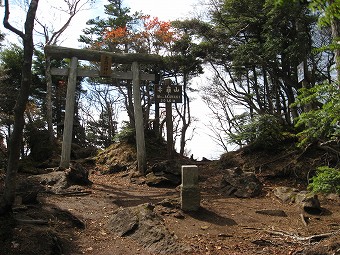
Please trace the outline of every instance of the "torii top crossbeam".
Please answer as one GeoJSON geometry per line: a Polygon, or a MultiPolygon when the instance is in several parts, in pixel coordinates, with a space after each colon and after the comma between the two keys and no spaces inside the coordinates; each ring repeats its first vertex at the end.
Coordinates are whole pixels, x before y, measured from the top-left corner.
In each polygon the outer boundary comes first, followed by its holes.
{"type": "Polygon", "coordinates": [[[112,57],[112,63],[128,64],[132,64],[133,62],[155,64],[164,62],[161,56],[153,54],[131,53],[114,53],[110,52],[93,50],[85,49],[79,49],[49,45],[45,45],[45,54],[55,59],[59,59],[70,58],[75,57],[80,60],[95,61],[99,62],[102,55],[106,55],[112,57]]]}

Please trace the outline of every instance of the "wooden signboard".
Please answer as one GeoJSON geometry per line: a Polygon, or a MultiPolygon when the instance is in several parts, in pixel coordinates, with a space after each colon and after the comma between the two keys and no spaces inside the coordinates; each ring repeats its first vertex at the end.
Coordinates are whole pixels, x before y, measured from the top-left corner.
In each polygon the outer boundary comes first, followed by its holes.
{"type": "Polygon", "coordinates": [[[100,76],[106,77],[110,77],[112,73],[111,67],[112,65],[112,57],[107,55],[102,54],[101,56],[100,69],[100,76]]]}
{"type": "Polygon", "coordinates": [[[181,103],[182,101],[182,86],[178,85],[155,85],[155,102],[158,103],[181,103]]]}

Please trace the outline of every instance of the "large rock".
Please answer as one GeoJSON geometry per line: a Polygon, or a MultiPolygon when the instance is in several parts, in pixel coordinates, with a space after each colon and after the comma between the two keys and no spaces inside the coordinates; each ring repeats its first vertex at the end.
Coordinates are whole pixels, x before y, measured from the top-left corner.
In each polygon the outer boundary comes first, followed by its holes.
{"type": "Polygon", "coordinates": [[[74,163],[76,164],[70,164],[70,166],[66,171],[67,176],[69,184],[88,185],[92,183],[89,179],[89,173],[88,169],[87,169],[80,164],[78,163],[74,163]]]}
{"type": "Polygon", "coordinates": [[[187,251],[190,251],[190,247],[179,242],[174,235],[169,232],[162,220],[154,211],[154,206],[148,203],[132,207],[124,208],[122,207],[118,208],[113,214],[109,222],[108,229],[112,232],[121,237],[128,236],[132,238],[152,253],[159,254],[182,254],[187,251]]]}
{"type": "Polygon", "coordinates": [[[180,185],[181,181],[181,165],[174,161],[165,160],[167,161],[162,161],[155,164],[148,170],[148,174],[146,176],[145,183],[150,186],[175,185],[174,186],[180,185]]]}
{"type": "Polygon", "coordinates": [[[63,171],[56,171],[58,172],[53,172],[45,174],[36,175],[30,176],[27,179],[28,182],[35,183],[36,185],[40,185],[48,191],[52,193],[60,193],[65,189],[69,187],[69,186],[66,173],[63,171]]]}
{"type": "Polygon", "coordinates": [[[243,172],[240,168],[236,167],[234,168],[228,169],[224,171],[223,177],[220,185],[220,189],[222,193],[228,196],[233,196],[241,198],[246,198],[258,196],[262,191],[262,184],[255,175],[254,173],[250,172],[243,172]]]}
{"type": "MultiPolygon", "coordinates": [[[[92,183],[89,179],[89,171],[80,164],[71,164],[70,168],[60,171],[55,171],[49,173],[29,176],[26,181],[36,186],[40,186],[47,191],[53,193],[57,194],[62,193],[68,188],[73,185],[88,185],[92,183]]],[[[58,168],[57,168],[57,170],[62,170],[58,168]]],[[[25,185],[24,183],[20,185],[25,185]]]]}

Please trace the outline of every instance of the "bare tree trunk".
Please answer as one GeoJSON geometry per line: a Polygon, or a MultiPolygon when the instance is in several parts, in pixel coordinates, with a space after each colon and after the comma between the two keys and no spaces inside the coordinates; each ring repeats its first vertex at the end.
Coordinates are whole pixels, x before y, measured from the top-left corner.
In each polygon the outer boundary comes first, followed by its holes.
{"type": "Polygon", "coordinates": [[[127,87],[127,104],[126,106],[128,114],[131,127],[135,128],[135,123],[134,108],[132,88],[132,85],[130,81],[127,87]]]}
{"type": "MultiPolygon", "coordinates": [[[[247,80],[247,87],[253,89],[253,94],[254,92],[256,96],[256,100],[255,100],[261,113],[264,112],[266,99],[266,92],[262,97],[260,90],[261,90],[257,75],[256,68],[255,66],[252,67],[252,71],[254,78],[254,83],[252,86],[250,81],[249,72],[251,71],[245,71],[248,73],[246,74],[247,80]]],[[[267,87],[266,89],[268,95],[269,88],[267,87]]],[[[268,101],[269,103],[269,100],[268,101]]]]}
{"type": "Polygon", "coordinates": [[[13,27],[9,23],[9,0],[5,0],[5,6],[4,27],[17,34],[22,38],[24,47],[24,59],[22,67],[22,77],[20,89],[14,110],[14,128],[10,139],[9,148],[9,156],[6,175],[4,192],[0,206],[0,215],[6,213],[11,210],[15,197],[17,173],[18,171],[18,164],[20,157],[20,150],[22,141],[24,124],[25,124],[24,115],[28,99],[32,76],[31,72],[33,52],[34,48],[33,43],[33,35],[34,21],[39,0],[32,0],[29,6],[26,17],[25,26],[25,33],[22,32],[13,27]]]}
{"type": "Polygon", "coordinates": [[[186,74],[183,75],[183,80],[184,84],[183,86],[184,96],[183,111],[181,114],[178,110],[178,112],[182,121],[182,125],[180,141],[180,155],[184,155],[185,151],[186,141],[187,143],[187,138],[186,134],[189,127],[191,123],[190,103],[189,97],[187,95],[186,90],[187,92],[188,75],[186,74]]]}
{"type": "Polygon", "coordinates": [[[52,85],[51,66],[51,57],[47,56],[46,57],[45,63],[46,71],[45,73],[46,77],[46,87],[47,85],[46,92],[46,110],[48,129],[49,135],[49,139],[52,144],[54,139],[53,122],[52,102],[52,85]]]}
{"type": "Polygon", "coordinates": [[[56,114],[57,132],[57,139],[61,139],[62,135],[63,128],[62,121],[62,106],[64,101],[62,100],[66,97],[66,93],[64,89],[61,85],[62,84],[58,84],[56,87],[56,110],[55,108],[56,114]]]}

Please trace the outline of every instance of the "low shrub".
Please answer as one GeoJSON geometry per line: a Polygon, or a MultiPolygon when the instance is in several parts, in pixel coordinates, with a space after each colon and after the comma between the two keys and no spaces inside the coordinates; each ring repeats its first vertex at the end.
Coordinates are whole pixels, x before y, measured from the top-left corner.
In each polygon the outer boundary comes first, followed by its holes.
{"type": "Polygon", "coordinates": [[[325,166],[323,166],[318,168],[315,176],[311,179],[312,181],[308,186],[309,189],[315,193],[333,193],[340,194],[340,169],[332,168],[325,166]]]}

